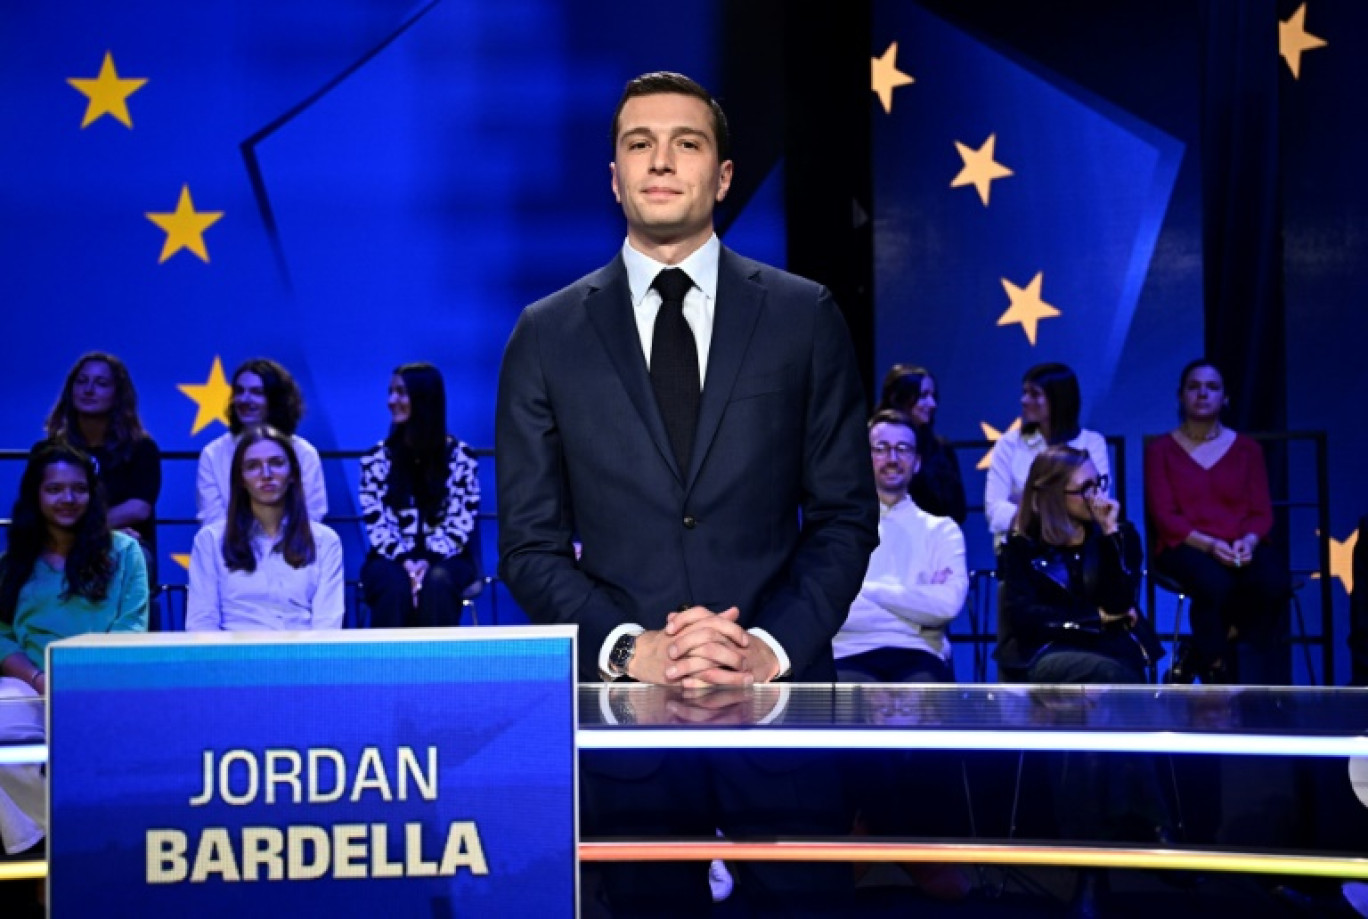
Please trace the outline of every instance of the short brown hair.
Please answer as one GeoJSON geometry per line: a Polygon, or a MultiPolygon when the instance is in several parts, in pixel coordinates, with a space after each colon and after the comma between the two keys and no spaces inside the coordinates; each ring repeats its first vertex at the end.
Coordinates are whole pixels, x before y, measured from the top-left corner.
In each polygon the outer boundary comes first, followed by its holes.
{"type": "Polygon", "coordinates": [[[919,438],[917,437],[915,424],[909,415],[905,412],[889,408],[881,408],[869,419],[867,427],[870,431],[875,426],[881,424],[892,424],[906,427],[912,432],[914,445],[920,450],[919,438]]]}
{"type": "Polygon", "coordinates": [[[1076,531],[1076,526],[1066,508],[1067,497],[1065,491],[1076,470],[1091,460],[1088,452],[1063,445],[1047,447],[1031,464],[1014,526],[1016,532],[1051,545],[1065,545],[1076,531]]]}
{"type": "Polygon", "coordinates": [[[694,97],[704,102],[711,112],[714,138],[720,163],[730,159],[730,135],[726,117],[719,103],[703,86],[685,75],[673,72],[660,71],[643,74],[629,81],[626,85],[618,103],[613,118],[610,141],[615,150],[619,133],[621,112],[629,99],[641,96],[665,94],[676,94],[694,97]]]}

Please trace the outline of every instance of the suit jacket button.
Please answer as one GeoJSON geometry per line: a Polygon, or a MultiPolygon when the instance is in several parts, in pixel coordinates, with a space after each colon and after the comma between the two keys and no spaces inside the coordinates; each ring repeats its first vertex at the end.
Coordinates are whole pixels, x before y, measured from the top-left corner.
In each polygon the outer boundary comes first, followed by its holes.
{"type": "Polygon", "coordinates": [[[692,529],[696,527],[697,521],[695,517],[691,516],[685,516],[683,520],[683,524],[685,528],[692,529]]]}

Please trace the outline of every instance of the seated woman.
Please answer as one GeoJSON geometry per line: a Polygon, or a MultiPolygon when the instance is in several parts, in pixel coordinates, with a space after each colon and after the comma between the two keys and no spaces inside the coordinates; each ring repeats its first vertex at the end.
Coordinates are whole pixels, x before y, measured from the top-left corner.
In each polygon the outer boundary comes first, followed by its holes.
{"type": "Polygon", "coordinates": [[[909,494],[918,507],[932,516],[949,517],[962,526],[967,515],[967,503],[960,469],[956,455],[946,439],[934,433],[934,425],[938,402],[937,382],[926,368],[908,364],[895,364],[883,380],[880,402],[876,410],[891,409],[901,412],[912,420],[921,464],[909,485],[909,494]]]}
{"type": "Polygon", "coordinates": [[[155,584],[156,542],[155,509],[161,486],[160,448],[144,428],[139,415],[136,391],[126,366],[118,357],[97,351],[82,355],[71,368],[59,397],[45,421],[47,439],[62,439],[94,458],[108,507],[108,526],[138,540],[143,547],[151,584],[155,584]]]}
{"type": "MultiPolygon", "coordinates": [[[[1178,394],[1180,425],[1167,435],[1150,439],[1145,452],[1146,507],[1155,533],[1155,569],[1177,581],[1190,596],[1193,642],[1178,651],[1171,676],[1175,681],[1231,682],[1236,678],[1228,639],[1237,635],[1261,651],[1270,666],[1282,627],[1291,580],[1285,564],[1266,542],[1274,522],[1264,455],[1258,443],[1223,426],[1220,416],[1228,401],[1221,372],[1210,362],[1201,358],[1188,364],[1180,375],[1178,394]]],[[[1282,682],[1287,677],[1259,674],[1258,682],[1282,682]]]]}
{"type": "Polygon", "coordinates": [[[360,505],[371,549],[360,573],[373,627],[454,626],[460,623],[464,591],[476,580],[476,568],[469,551],[479,502],[477,464],[468,446],[447,434],[444,381],[438,369],[426,363],[400,365],[392,374],[387,401],[392,420],[389,436],[361,459],[360,505]]]}
{"type": "Polygon", "coordinates": [[[999,577],[1004,587],[1000,615],[1008,627],[1001,631],[996,656],[1001,667],[1023,671],[1029,681],[1047,683],[1144,683],[1147,668],[1163,652],[1144,618],[1137,615],[1136,600],[1143,572],[1143,549],[1133,526],[1118,521],[1119,504],[1104,493],[1101,478],[1087,452],[1064,446],[1052,446],[1035,458],[1031,465],[1015,527],[999,554],[999,577]]]}
{"type": "MultiPolygon", "coordinates": [[[[1143,549],[1133,526],[1118,521],[1119,504],[1105,494],[1097,468],[1086,452],[1066,446],[1050,446],[1031,462],[1015,525],[999,556],[999,576],[1003,585],[997,658],[1002,669],[1023,672],[1029,682],[1063,684],[1146,683],[1146,668],[1164,653],[1135,604],[1143,571],[1143,549]]],[[[1150,841],[1166,841],[1171,821],[1152,760],[1147,756],[1094,753],[1052,753],[1052,783],[1057,824],[1066,838],[1080,842],[1140,836],[1150,841]]],[[[1103,892],[1106,877],[1099,870],[1082,870],[1075,893],[1074,914],[1091,914],[1103,892]]]]}
{"type": "Polygon", "coordinates": [[[248,360],[238,367],[232,378],[232,395],[228,410],[230,430],[207,445],[201,453],[198,464],[196,489],[197,515],[201,523],[208,524],[225,518],[233,479],[231,468],[238,439],[247,425],[266,424],[289,437],[299,462],[308,516],[311,520],[320,521],[326,516],[328,506],[319,453],[308,441],[294,433],[305,411],[302,395],[293,378],[285,368],[273,360],[260,358],[248,360]]]}
{"type": "MultiPolygon", "coordinates": [[[[144,559],[136,540],[120,532],[110,532],[94,463],[88,455],[60,441],[42,443],[31,452],[21,482],[8,535],[8,550],[0,561],[0,700],[31,699],[46,695],[45,649],[52,641],[91,632],[146,631],[149,593],[144,559]]],[[[43,771],[38,765],[0,766],[0,838],[7,853],[16,853],[35,846],[45,835],[46,813],[43,771]]],[[[0,741],[41,743],[45,731],[41,705],[0,704],[0,741]]]]}
{"type": "Polygon", "coordinates": [[[194,541],[190,564],[186,627],[188,631],[239,630],[296,630],[341,628],[344,612],[343,555],[339,538],[328,526],[308,520],[299,462],[290,438],[266,425],[252,425],[239,437],[232,461],[232,484],[227,518],[201,528],[194,541]]]}
{"type": "Polygon", "coordinates": [[[1087,452],[1097,470],[1102,493],[1109,494],[1109,463],[1105,439],[1100,434],[1080,427],[1081,398],[1077,377],[1068,366],[1058,363],[1045,363],[1030,368],[1023,377],[1021,398],[1022,424],[1019,431],[1006,431],[994,446],[985,486],[985,512],[996,547],[1001,547],[1015,521],[1029,470],[1034,459],[1048,446],[1065,444],[1087,452]]]}

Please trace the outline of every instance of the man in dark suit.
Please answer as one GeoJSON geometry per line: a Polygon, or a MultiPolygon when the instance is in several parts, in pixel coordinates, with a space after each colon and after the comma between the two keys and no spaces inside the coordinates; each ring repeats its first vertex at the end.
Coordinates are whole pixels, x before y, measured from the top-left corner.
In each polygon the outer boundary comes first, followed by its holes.
{"type": "MultiPolygon", "coordinates": [[[[502,578],[533,622],[578,624],[581,680],[626,679],[691,688],[770,682],[835,680],[830,643],[857,592],[877,535],[877,506],[862,419],[864,400],[848,332],[830,293],[816,284],[743,258],[721,246],[712,228],[713,207],[726,196],[732,175],[725,115],[704,88],[680,74],[647,74],[628,83],[613,122],[612,189],[627,218],[627,241],[612,263],[526,309],[507,345],[499,385],[496,438],[502,578]]],[[[582,760],[585,835],[711,834],[714,826],[730,832],[841,832],[821,804],[834,789],[812,789],[809,762],[755,779],[745,758],[607,754],[611,761],[582,760]]],[[[706,865],[685,863],[605,872],[614,912],[660,912],[662,902],[685,914],[707,906],[706,865]]],[[[830,874],[810,867],[785,871],[751,867],[742,871],[741,887],[781,897],[830,874]]]]}

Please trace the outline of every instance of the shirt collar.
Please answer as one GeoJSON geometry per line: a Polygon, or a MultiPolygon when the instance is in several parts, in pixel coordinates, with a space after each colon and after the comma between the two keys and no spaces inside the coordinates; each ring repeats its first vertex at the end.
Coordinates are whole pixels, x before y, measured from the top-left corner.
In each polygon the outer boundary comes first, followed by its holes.
{"type": "Polygon", "coordinates": [[[715,301],[720,253],[720,241],[714,232],[705,243],[676,266],[668,266],[636,250],[628,241],[624,241],[622,254],[627,274],[633,308],[640,306],[657,274],[666,267],[677,267],[685,271],[693,282],[709,300],[715,301]]]}
{"type": "Polygon", "coordinates": [[[900,512],[906,509],[912,502],[910,495],[904,494],[893,506],[885,505],[881,499],[879,503],[881,517],[896,512],[900,512]]]}

